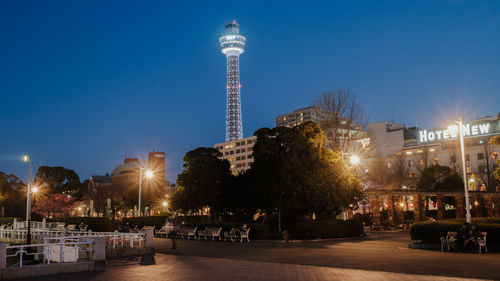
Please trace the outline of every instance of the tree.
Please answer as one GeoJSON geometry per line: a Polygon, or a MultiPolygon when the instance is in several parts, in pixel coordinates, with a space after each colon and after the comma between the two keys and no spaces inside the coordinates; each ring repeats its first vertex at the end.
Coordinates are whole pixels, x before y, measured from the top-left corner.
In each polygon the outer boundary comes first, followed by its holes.
{"type": "Polygon", "coordinates": [[[307,122],[292,128],[277,127],[273,129],[263,128],[256,131],[257,140],[253,150],[254,162],[250,170],[255,186],[255,192],[259,197],[258,207],[267,213],[278,212],[279,222],[283,218],[285,225],[293,225],[302,216],[330,217],[334,217],[343,209],[360,199],[361,195],[360,183],[341,158],[340,153],[333,151],[326,146],[328,140],[319,125],[311,122],[307,122]]]}
{"type": "Polygon", "coordinates": [[[177,181],[178,188],[171,198],[172,207],[179,210],[196,212],[205,207],[209,206],[212,213],[222,212],[224,208],[223,205],[225,203],[218,200],[227,188],[231,181],[230,163],[226,160],[220,159],[222,155],[219,151],[213,148],[200,147],[194,150],[187,152],[183,159],[184,163],[183,165],[184,169],[178,176],[177,181]]]}
{"type": "Polygon", "coordinates": [[[46,194],[53,193],[62,193],[69,194],[80,195],[82,190],[87,188],[81,184],[79,176],[73,170],[58,166],[56,167],[40,166],[36,174],[35,180],[35,184],[40,186],[46,194]]]}
{"type": "Polygon", "coordinates": [[[40,215],[47,218],[51,218],[59,220],[64,218],[70,215],[73,210],[73,205],[74,197],[68,197],[63,194],[50,194],[36,201],[34,207],[32,208],[32,212],[40,215]]]}
{"type": "Polygon", "coordinates": [[[26,203],[26,195],[25,191],[26,185],[19,178],[14,175],[10,174],[8,175],[0,171],[0,204],[2,209],[1,213],[3,217],[5,215],[10,216],[21,217],[25,215],[26,203]]]}
{"type": "Polygon", "coordinates": [[[362,137],[367,126],[367,119],[356,94],[349,90],[339,89],[327,91],[316,97],[313,104],[317,109],[317,113],[321,127],[328,139],[329,143],[329,147],[335,151],[345,152],[349,151],[354,141],[362,137]]]}
{"type": "Polygon", "coordinates": [[[452,169],[446,166],[434,165],[423,170],[418,184],[418,189],[429,190],[461,190],[463,187],[463,182],[462,177],[458,174],[453,172],[452,169]]]}
{"type": "MultiPolygon", "coordinates": [[[[494,169],[493,174],[493,175],[497,181],[500,181],[500,160],[497,155],[497,161],[496,159],[497,167],[494,169]]],[[[489,144],[494,145],[500,145],[500,136],[498,135],[496,136],[494,136],[489,140],[489,144]]],[[[498,119],[500,120],[500,112],[498,115],[498,119]]]]}

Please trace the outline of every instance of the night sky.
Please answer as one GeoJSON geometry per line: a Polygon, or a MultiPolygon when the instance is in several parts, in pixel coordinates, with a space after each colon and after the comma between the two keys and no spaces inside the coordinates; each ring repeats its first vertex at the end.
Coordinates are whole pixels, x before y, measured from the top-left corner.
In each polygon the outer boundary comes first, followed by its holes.
{"type": "Polygon", "coordinates": [[[249,136],[260,127],[272,127],[276,116],[310,105],[317,94],[332,88],[348,88],[358,94],[371,121],[392,120],[411,126],[430,128],[442,126],[462,112],[466,118],[497,114],[500,108],[500,1],[327,1],[323,3],[310,1],[284,1],[278,4],[267,1],[197,2],[177,1],[0,1],[0,170],[26,178],[27,170],[20,156],[29,152],[35,165],[63,166],[75,170],[84,181],[91,174],[105,174],[122,162],[125,154],[144,157],[153,149],[167,152],[167,177],[173,181],[182,168],[182,157],[188,150],[224,141],[226,60],[217,43],[226,22],[237,20],[242,34],[247,38],[246,52],[240,58],[244,136],[249,136]]]}

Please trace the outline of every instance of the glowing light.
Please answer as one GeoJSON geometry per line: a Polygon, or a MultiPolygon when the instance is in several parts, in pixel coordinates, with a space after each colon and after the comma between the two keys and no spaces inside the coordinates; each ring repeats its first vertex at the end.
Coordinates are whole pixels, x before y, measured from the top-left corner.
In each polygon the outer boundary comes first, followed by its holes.
{"type": "Polygon", "coordinates": [[[78,207],[78,211],[81,211],[83,209],[80,207],[78,207]]]}
{"type": "Polygon", "coordinates": [[[476,206],[478,206],[479,202],[477,201],[475,201],[474,204],[476,206]]]}
{"type": "Polygon", "coordinates": [[[24,155],[23,157],[23,161],[26,162],[30,161],[29,160],[29,156],[28,155],[24,155]]]}
{"type": "Polygon", "coordinates": [[[360,160],[358,156],[354,155],[350,157],[350,160],[351,164],[356,165],[360,162],[360,160]]]}
{"type": "Polygon", "coordinates": [[[37,193],[39,190],[39,188],[35,186],[33,187],[31,188],[33,189],[31,189],[33,193],[37,193]]]}
{"type": "Polygon", "coordinates": [[[153,176],[153,172],[151,170],[147,170],[145,174],[146,178],[151,179],[153,176]]]}
{"type": "Polygon", "coordinates": [[[163,201],[162,204],[165,208],[168,204],[168,202],[167,201],[163,201]]]}
{"type": "Polygon", "coordinates": [[[400,204],[400,207],[404,207],[404,203],[402,201],[400,204]]]}

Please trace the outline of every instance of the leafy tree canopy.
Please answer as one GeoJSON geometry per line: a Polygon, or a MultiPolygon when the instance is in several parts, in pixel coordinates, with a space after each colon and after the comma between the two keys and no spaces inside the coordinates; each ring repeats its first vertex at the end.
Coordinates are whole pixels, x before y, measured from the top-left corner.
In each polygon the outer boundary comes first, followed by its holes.
{"type": "Polygon", "coordinates": [[[36,174],[35,183],[40,186],[41,186],[45,193],[61,193],[72,194],[77,193],[83,188],[79,177],[74,170],[68,169],[58,166],[54,167],[44,166],[40,166],[36,174]]]}
{"type": "Polygon", "coordinates": [[[421,176],[418,184],[418,188],[425,190],[459,190],[463,189],[463,181],[461,176],[454,172],[447,166],[434,165],[424,169],[421,174],[421,176]]]}

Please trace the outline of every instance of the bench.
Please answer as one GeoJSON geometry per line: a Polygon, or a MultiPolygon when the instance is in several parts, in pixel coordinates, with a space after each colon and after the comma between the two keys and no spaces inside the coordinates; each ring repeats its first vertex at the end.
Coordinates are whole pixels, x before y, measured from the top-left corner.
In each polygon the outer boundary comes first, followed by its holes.
{"type": "Polygon", "coordinates": [[[68,231],[76,231],[76,224],[69,224],[67,227],[68,231]]]}
{"type": "Polygon", "coordinates": [[[202,235],[206,241],[206,238],[211,236],[214,241],[217,236],[221,241],[221,234],[222,228],[208,228],[208,227],[203,230],[199,230],[198,233],[198,239],[199,241],[202,235]]]}
{"type": "Polygon", "coordinates": [[[188,241],[192,235],[193,239],[196,239],[196,235],[197,227],[184,227],[180,229],[179,232],[178,232],[182,239],[183,238],[185,237],[183,236],[187,236],[188,241]]]}
{"type": "Polygon", "coordinates": [[[487,244],[486,246],[487,240],[487,232],[481,232],[482,235],[483,236],[478,238],[479,254],[483,253],[482,252],[482,248],[484,248],[485,252],[488,253],[487,244]]]}
{"type": "Polygon", "coordinates": [[[235,228],[231,228],[230,232],[227,232],[227,230],[224,234],[224,241],[229,238],[233,241],[238,238],[240,239],[240,243],[242,243],[243,239],[247,239],[247,242],[249,242],[249,236],[250,228],[249,228],[245,231],[235,228]]]}
{"type": "Polygon", "coordinates": [[[165,235],[165,238],[168,238],[169,235],[173,233],[174,229],[175,229],[173,225],[169,224],[162,226],[157,232],[156,230],[156,234],[160,236],[161,238],[161,235],[165,235]]]}
{"type": "Polygon", "coordinates": [[[457,232],[448,232],[446,237],[440,237],[441,243],[441,252],[444,252],[444,246],[447,246],[448,250],[450,250],[450,247],[454,245],[455,245],[457,238],[457,232]]]}

